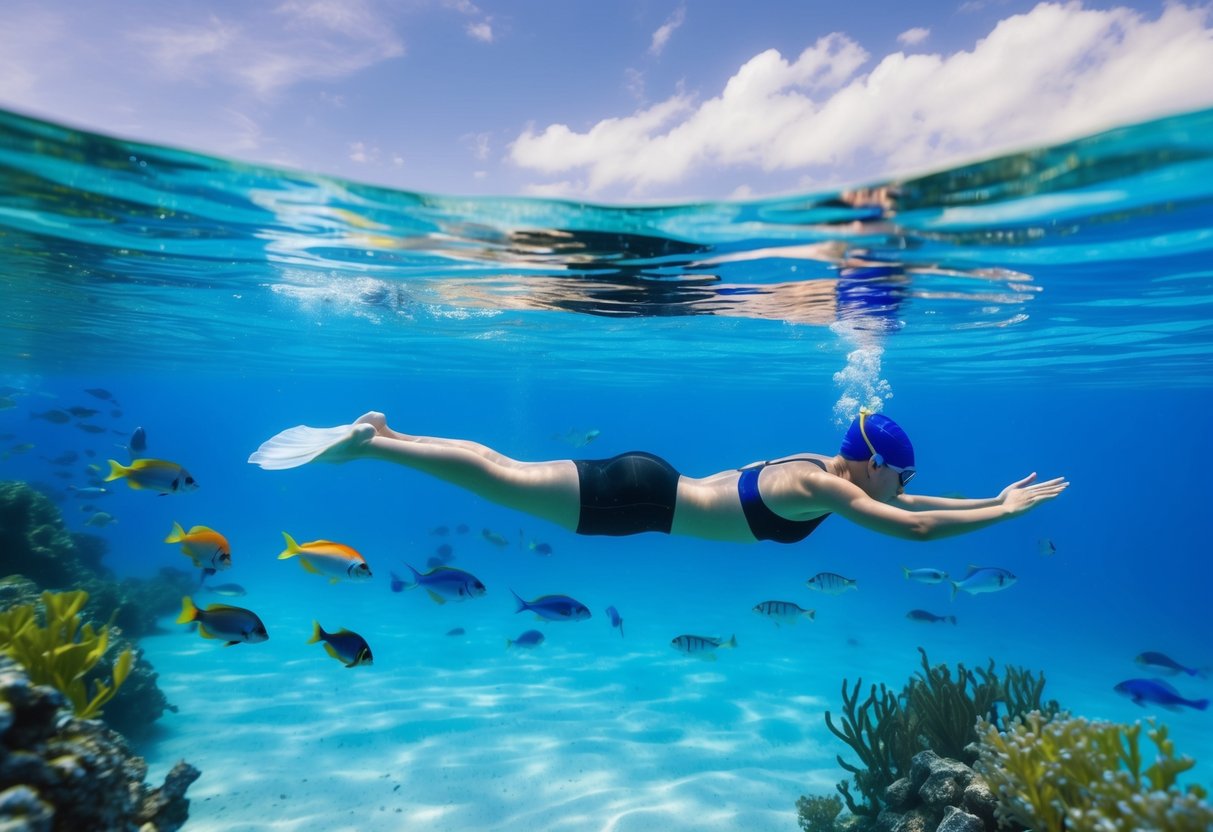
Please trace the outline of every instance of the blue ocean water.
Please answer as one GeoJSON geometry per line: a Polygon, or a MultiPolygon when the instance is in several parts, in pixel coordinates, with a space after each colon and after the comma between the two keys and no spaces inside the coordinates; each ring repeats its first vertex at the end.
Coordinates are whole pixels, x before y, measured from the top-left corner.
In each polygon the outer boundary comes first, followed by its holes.
{"type": "MultiPolygon", "coordinates": [[[[1155,649],[1202,668],[1213,664],[1207,524],[1213,353],[1213,111],[1201,111],[903,181],[750,202],[617,207],[528,199],[474,199],[402,192],[121,141],[0,112],[0,478],[38,482],[58,501],[69,526],[105,537],[108,566],[125,576],[190,565],[164,538],[175,523],[214,526],[232,541],[234,566],[220,577],[241,583],[271,634],[268,643],[222,648],[172,623],[143,645],[178,708],[141,751],[162,772],[182,755],[201,767],[189,829],[390,829],[427,828],[796,829],[795,798],[830,790],[849,751],[824,729],[823,711],[839,709],[842,679],[900,685],[918,668],[918,645],[936,662],[1017,664],[1046,674],[1046,693],[1077,714],[1119,720],[1160,717],[1180,750],[1198,757],[1192,781],[1213,780],[1213,712],[1144,710],[1112,692],[1115,683],[1146,674],[1132,658],[1155,649]],[[989,497],[1032,471],[1071,479],[1063,497],[1020,518],[969,535],[923,544],[885,538],[833,517],[801,545],[736,545],[651,535],[621,539],[578,537],[405,469],[371,461],[267,473],[245,462],[261,441],[292,424],[341,425],[374,408],[407,433],[475,439],[520,459],[599,457],[645,448],[694,476],[800,451],[831,453],[860,404],[884,409],[913,436],[919,471],[912,492],[989,497]],[[149,454],[181,462],[201,483],[197,492],[163,497],[118,487],[95,499],[74,492],[138,425],[146,428],[149,454]],[[489,587],[485,598],[437,606],[419,592],[391,593],[388,573],[423,564],[444,544],[489,587]],[[278,558],[284,530],[301,541],[326,538],[356,546],[376,573],[368,584],[332,584],[278,558]],[[541,626],[547,642],[531,653],[504,646],[536,622],[515,612],[511,593],[569,593],[594,611],[590,622],[541,626]],[[948,588],[906,582],[901,566],[964,570],[968,564],[1005,566],[1020,579],[1006,592],[949,599],[948,588]],[[346,670],[307,642],[313,620],[362,632],[375,648],[375,667],[346,670]],[[709,664],[675,654],[669,639],[686,632],[729,637],[740,645],[709,664]],[[817,609],[816,621],[778,629],[749,610],[770,597],[817,609]],[[822,570],[857,578],[859,591],[835,597],[812,594],[804,580],[822,570]],[[956,627],[906,620],[914,607],[958,617],[956,627]],[[60,424],[37,416],[74,405],[100,412],[60,424]],[[608,604],[625,617],[624,637],[607,624],[608,604]],[[104,528],[83,525],[99,510],[117,520],[104,528]]],[[[1200,677],[1171,680],[1192,699],[1213,695],[1213,681],[1200,677]]]]}

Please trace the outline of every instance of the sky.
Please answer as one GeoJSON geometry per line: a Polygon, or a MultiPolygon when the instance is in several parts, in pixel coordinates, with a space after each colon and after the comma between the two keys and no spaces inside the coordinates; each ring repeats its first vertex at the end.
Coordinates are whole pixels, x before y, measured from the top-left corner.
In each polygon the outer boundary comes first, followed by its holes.
{"type": "Polygon", "coordinates": [[[616,203],[758,198],[869,183],[1086,135],[1112,126],[1213,106],[1213,13],[1209,6],[1150,1],[1049,3],[985,0],[834,2],[811,0],[556,0],[506,3],[493,0],[231,0],[165,3],[161,0],[7,0],[0,36],[0,107],[110,135],[259,163],[296,168],[407,190],[459,195],[531,195],[616,203]]]}

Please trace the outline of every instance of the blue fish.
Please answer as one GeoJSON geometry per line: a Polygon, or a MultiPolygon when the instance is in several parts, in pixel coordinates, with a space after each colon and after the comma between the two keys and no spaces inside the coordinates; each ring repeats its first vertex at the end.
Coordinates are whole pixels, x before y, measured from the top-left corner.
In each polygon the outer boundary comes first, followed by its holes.
{"type": "Polygon", "coordinates": [[[183,609],[177,620],[177,624],[188,624],[197,621],[199,634],[204,638],[226,640],[226,646],[242,643],[258,643],[268,640],[266,628],[257,615],[250,610],[240,607],[218,604],[209,605],[205,610],[198,609],[187,595],[182,601],[183,609]]]}
{"type": "Polygon", "coordinates": [[[955,615],[937,615],[925,610],[919,609],[915,609],[908,612],[906,616],[908,619],[930,623],[946,622],[956,626],[957,620],[955,615]]]}
{"type": "Polygon", "coordinates": [[[506,648],[512,647],[531,648],[541,645],[545,639],[544,634],[536,630],[527,630],[521,634],[515,639],[506,639],[506,648]]]}
{"type": "Polygon", "coordinates": [[[606,611],[610,621],[611,626],[619,629],[622,638],[624,636],[623,625],[623,620],[614,606],[609,606],[606,611]]]}
{"type": "Polygon", "coordinates": [[[1177,709],[1180,705],[1203,711],[1208,709],[1209,699],[1189,700],[1180,695],[1177,690],[1168,683],[1159,679],[1129,679],[1114,686],[1115,691],[1130,698],[1134,703],[1144,707],[1147,702],[1171,709],[1177,709]]]}
{"type": "Polygon", "coordinates": [[[1147,651],[1138,655],[1134,661],[1145,666],[1170,672],[1179,672],[1191,676],[1202,676],[1206,674],[1201,670],[1183,665],[1163,653],[1154,651],[1147,651]]]}
{"type": "Polygon", "coordinates": [[[486,586],[471,573],[453,567],[438,566],[422,574],[406,562],[406,567],[412,572],[414,580],[412,584],[391,573],[393,591],[397,591],[424,586],[429,596],[435,603],[444,604],[447,599],[459,601],[482,596],[486,593],[486,586]]]}
{"type": "Polygon", "coordinates": [[[952,588],[951,598],[954,599],[959,591],[963,591],[973,594],[997,592],[1008,588],[1017,581],[1017,577],[1007,569],[996,567],[981,567],[970,565],[966,575],[961,581],[950,581],[952,588]]]}
{"type": "Polygon", "coordinates": [[[532,601],[525,601],[511,590],[518,604],[516,613],[530,610],[536,613],[540,618],[555,621],[577,621],[591,619],[591,612],[585,605],[568,596],[562,595],[550,595],[542,596],[532,601]]]}
{"type": "Polygon", "coordinates": [[[324,642],[324,648],[330,656],[340,661],[348,668],[359,666],[369,666],[373,664],[373,658],[371,650],[364,638],[358,634],[343,628],[334,633],[327,633],[315,620],[313,634],[308,643],[324,642]]]}

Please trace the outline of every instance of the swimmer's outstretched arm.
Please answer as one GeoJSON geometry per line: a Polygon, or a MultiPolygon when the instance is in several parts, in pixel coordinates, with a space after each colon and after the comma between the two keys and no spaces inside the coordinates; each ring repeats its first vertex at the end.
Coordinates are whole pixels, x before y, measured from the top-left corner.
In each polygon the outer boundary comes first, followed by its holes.
{"type": "MultiPolygon", "coordinates": [[[[895,537],[912,540],[933,540],[972,532],[1024,513],[1041,504],[1057,497],[1070,484],[1063,478],[1056,478],[1038,484],[1035,473],[1008,486],[994,500],[959,501],[979,504],[956,508],[922,508],[912,511],[893,503],[884,503],[874,500],[855,485],[840,479],[824,481],[813,496],[819,504],[866,528],[895,537]]],[[[930,500],[945,500],[949,498],[926,498],[930,500]]]]}
{"type": "MultiPolygon", "coordinates": [[[[901,494],[893,501],[894,505],[912,511],[920,511],[936,509],[955,510],[983,508],[1004,505],[1011,491],[1032,484],[1035,478],[1035,473],[1031,476],[1008,486],[998,496],[987,498],[954,498],[938,496],[914,494],[901,494]]],[[[1069,484],[1061,477],[1037,484],[1038,488],[1059,485],[1063,489],[1069,484]]]]}

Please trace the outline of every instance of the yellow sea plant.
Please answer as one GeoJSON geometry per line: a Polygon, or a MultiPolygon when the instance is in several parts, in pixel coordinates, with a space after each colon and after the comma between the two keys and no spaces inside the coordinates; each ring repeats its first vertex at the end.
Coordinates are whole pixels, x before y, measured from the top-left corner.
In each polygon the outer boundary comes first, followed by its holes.
{"type": "Polygon", "coordinates": [[[1001,731],[984,721],[978,722],[979,756],[976,768],[988,782],[998,801],[996,813],[1000,820],[1040,832],[1111,832],[1146,829],[1156,832],[1209,832],[1213,827],[1213,809],[1204,800],[1206,792],[1195,784],[1181,790],[1177,777],[1196,763],[1190,757],[1178,756],[1164,726],[1149,722],[1143,733],[1154,745],[1154,761],[1146,765],[1141,721],[1128,725],[1072,717],[1063,713],[1051,719],[1034,710],[1001,731]]]}
{"type": "Polygon", "coordinates": [[[87,719],[99,716],[102,708],[116,693],[129,674],[134,662],[134,656],[129,647],[119,655],[113,666],[111,685],[101,680],[94,681],[91,698],[84,677],[94,668],[105,653],[109,642],[109,630],[106,626],[98,630],[88,623],[81,625],[80,612],[89,598],[86,591],[73,591],[60,593],[42,592],[45,624],[40,624],[34,605],[20,605],[0,613],[0,651],[23,666],[33,683],[55,687],[69,700],[77,717],[87,719]]]}

